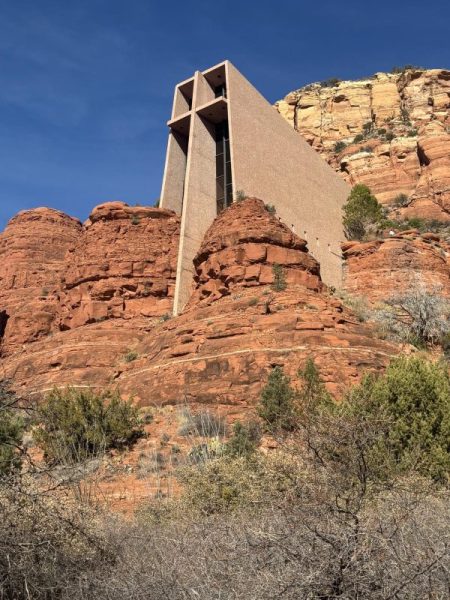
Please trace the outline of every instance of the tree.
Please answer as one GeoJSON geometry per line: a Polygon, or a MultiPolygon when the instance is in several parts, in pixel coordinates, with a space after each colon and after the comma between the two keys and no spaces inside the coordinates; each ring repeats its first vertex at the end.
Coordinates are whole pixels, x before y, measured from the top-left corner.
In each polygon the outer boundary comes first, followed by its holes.
{"type": "Polygon", "coordinates": [[[247,457],[253,454],[256,450],[260,441],[261,433],[259,425],[254,420],[247,423],[242,423],[238,420],[233,427],[233,434],[225,445],[225,454],[232,457],[238,457],[242,456],[247,457]]]}
{"type": "Polygon", "coordinates": [[[21,465],[20,446],[24,429],[24,424],[23,420],[18,413],[18,400],[15,394],[11,390],[6,382],[0,380],[0,477],[8,474],[21,465]]]}
{"type": "Polygon", "coordinates": [[[260,403],[257,410],[258,414],[263,420],[267,428],[272,431],[292,431],[295,427],[296,420],[294,398],[295,400],[295,391],[290,384],[290,379],[284,373],[282,367],[276,366],[270,373],[267,384],[262,390],[260,403]]]}
{"type": "Polygon", "coordinates": [[[347,238],[353,240],[362,240],[368,232],[369,228],[377,225],[381,220],[383,216],[383,211],[382,207],[366,185],[360,184],[356,184],[353,188],[343,208],[343,222],[345,233],[347,238]]]}
{"type": "Polygon", "coordinates": [[[371,422],[374,429],[379,428],[379,434],[374,436],[372,447],[372,455],[377,463],[387,465],[403,473],[414,471],[438,481],[446,483],[450,483],[450,380],[447,367],[444,363],[434,363],[420,356],[402,356],[392,360],[383,376],[376,378],[370,375],[350,391],[343,405],[344,415],[363,417],[371,422]]]}
{"type": "Polygon", "coordinates": [[[303,413],[314,412],[323,408],[330,408],[334,405],[333,400],[326,388],[320,376],[320,374],[312,358],[308,358],[304,368],[298,371],[298,375],[304,381],[299,392],[299,402],[303,413]]]}
{"type": "Polygon", "coordinates": [[[78,389],[69,387],[65,389],[54,389],[37,410],[37,428],[34,435],[37,443],[42,449],[47,460],[54,462],[75,462],[95,456],[102,451],[131,445],[143,432],[137,409],[129,402],[122,400],[118,391],[97,393],[90,389],[78,389]]]}

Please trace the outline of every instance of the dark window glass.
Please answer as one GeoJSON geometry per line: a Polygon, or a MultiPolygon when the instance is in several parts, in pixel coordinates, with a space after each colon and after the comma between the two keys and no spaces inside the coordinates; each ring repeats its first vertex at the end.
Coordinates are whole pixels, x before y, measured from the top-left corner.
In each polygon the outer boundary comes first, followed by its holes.
{"type": "Polygon", "coordinates": [[[221,154],[216,156],[216,177],[220,177],[224,175],[224,166],[225,168],[224,161],[224,156],[225,155],[221,154]]]}
{"type": "Polygon", "coordinates": [[[232,203],[232,178],[228,124],[225,120],[224,122],[216,125],[215,131],[216,139],[216,200],[218,213],[232,203]]]}
{"type": "Polygon", "coordinates": [[[225,185],[223,176],[221,176],[216,178],[216,192],[217,198],[223,198],[224,194],[224,189],[225,185]]]}
{"type": "Polygon", "coordinates": [[[227,162],[229,163],[226,163],[225,168],[226,180],[228,186],[229,182],[230,184],[232,179],[231,166],[231,162],[227,162]]]}

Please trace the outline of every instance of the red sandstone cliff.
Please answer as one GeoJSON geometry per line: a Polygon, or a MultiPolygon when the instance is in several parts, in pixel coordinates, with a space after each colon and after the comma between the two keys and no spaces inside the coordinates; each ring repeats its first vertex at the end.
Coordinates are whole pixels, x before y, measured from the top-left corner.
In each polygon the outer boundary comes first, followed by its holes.
{"type": "MultiPolygon", "coordinates": [[[[19,385],[39,394],[55,385],[119,385],[120,389],[145,405],[177,404],[185,400],[235,406],[246,408],[254,403],[272,365],[282,363],[293,378],[309,356],[314,357],[330,389],[338,392],[367,369],[380,369],[397,350],[395,346],[374,337],[370,329],[360,323],[339,301],[328,294],[320,280],[318,263],[307,253],[306,244],[268,212],[261,200],[250,199],[234,204],[217,218],[209,230],[195,260],[196,288],[187,309],[181,316],[166,320],[149,317],[141,310],[115,318],[112,313],[101,314],[104,318],[77,322],[78,327],[57,332],[2,360],[3,373],[19,385]],[[274,263],[283,267],[287,283],[286,290],[276,291],[272,289],[274,263]],[[127,363],[126,354],[132,348],[135,360],[127,363]]],[[[124,272],[128,273],[127,285],[135,286],[141,281],[130,280],[132,269],[122,267],[120,279],[108,278],[109,289],[113,286],[114,294],[102,299],[109,312],[111,297],[125,289],[124,272]]],[[[87,261],[82,260],[85,277],[94,287],[86,297],[89,304],[100,280],[86,267],[87,261]]],[[[115,219],[106,219],[102,227],[112,227],[116,234],[121,230],[115,219]]],[[[157,256],[160,249],[147,248],[147,257],[157,256]]],[[[88,247],[78,250],[82,257],[90,256],[88,247]]],[[[163,222],[167,228],[174,218],[169,214],[163,222]]],[[[125,238],[131,238],[134,230],[127,226],[125,238]]],[[[74,250],[67,253],[71,261],[78,251],[74,250]]],[[[102,239],[112,239],[104,231],[102,239]]],[[[154,306],[155,298],[149,298],[150,306],[154,306]]],[[[99,249],[99,236],[94,236],[99,249]]]]}
{"type": "Polygon", "coordinates": [[[170,211],[146,207],[130,207],[121,201],[101,205],[95,208],[85,224],[60,212],[44,208],[21,212],[12,219],[0,237],[0,350],[3,355],[17,351],[24,345],[58,332],[108,320],[153,319],[171,311],[175,276],[179,229],[179,218],[170,211]]]}
{"type": "Polygon", "coordinates": [[[381,202],[389,204],[401,193],[408,195],[407,205],[398,212],[403,216],[450,221],[450,71],[442,69],[413,70],[396,73],[378,73],[372,77],[356,81],[343,81],[333,85],[312,84],[291,93],[276,104],[278,111],[351,184],[363,183],[369,186],[381,202]],[[365,136],[361,141],[353,143],[357,135],[365,136]]]}
{"type": "Polygon", "coordinates": [[[365,242],[350,241],[343,244],[342,247],[345,264],[344,269],[344,290],[352,296],[366,297],[372,303],[383,301],[390,297],[406,291],[420,280],[431,290],[438,289],[443,296],[450,296],[450,245],[436,234],[430,233],[420,234],[416,229],[398,233],[391,237],[365,242]]]}
{"type": "Polygon", "coordinates": [[[57,329],[56,321],[59,309],[58,292],[60,288],[60,279],[66,268],[66,252],[76,244],[82,234],[82,227],[80,222],[56,210],[42,208],[21,212],[10,221],[4,232],[0,234],[0,354],[17,349],[23,344],[29,343],[46,336],[57,329]]]}

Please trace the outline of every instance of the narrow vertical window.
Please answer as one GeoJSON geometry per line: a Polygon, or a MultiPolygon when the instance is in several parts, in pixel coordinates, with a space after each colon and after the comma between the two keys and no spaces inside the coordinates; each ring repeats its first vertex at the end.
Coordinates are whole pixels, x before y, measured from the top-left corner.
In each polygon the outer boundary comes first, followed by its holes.
{"type": "Polygon", "coordinates": [[[231,162],[229,137],[228,122],[224,121],[216,125],[216,191],[217,213],[228,207],[232,201],[232,185],[231,162]]]}

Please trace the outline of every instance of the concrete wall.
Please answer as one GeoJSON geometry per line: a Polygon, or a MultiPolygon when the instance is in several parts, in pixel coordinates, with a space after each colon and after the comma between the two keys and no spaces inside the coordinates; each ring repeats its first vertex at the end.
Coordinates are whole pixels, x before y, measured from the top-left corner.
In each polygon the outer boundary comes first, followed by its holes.
{"type": "MultiPolygon", "coordinates": [[[[332,169],[229,62],[225,62],[202,73],[196,72],[194,77],[176,87],[174,102],[161,199],[161,206],[182,214],[181,230],[174,304],[174,314],[180,313],[191,295],[193,278],[193,259],[201,244],[206,231],[216,216],[216,174],[214,126],[195,111],[214,99],[213,86],[226,80],[233,184],[233,191],[242,190],[249,196],[255,196],[276,207],[278,216],[301,237],[307,239],[310,252],[321,264],[322,279],[328,284],[340,287],[342,278],[342,265],[340,243],[344,238],[341,209],[350,191],[349,187],[332,169]],[[192,108],[186,117],[186,102],[183,92],[192,98],[192,108]],[[180,124],[190,132],[188,137],[180,136],[176,129],[180,124]]],[[[224,112],[227,104],[222,100],[224,112]]]]}
{"type": "Polygon", "coordinates": [[[165,167],[160,202],[160,207],[172,210],[180,214],[182,210],[186,170],[188,146],[188,137],[184,136],[172,130],[169,134],[165,167]]]}
{"type": "Polygon", "coordinates": [[[277,112],[237,70],[231,63],[227,63],[227,72],[230,134],[232,154],[234,190],[242,190],[249,196],[255,196],[276,207],[278,216],[301,237],[307,238],[309,251],[320,262],[322,278],[327,284],[340,287],[342,279],[342,265],[340,243],[344,238],[342,223],[342,207],[350,191],[349,187],[333,170],[277,112]]]}
{"type": "MultiPolygon", "coordinates": [[[[176,285],[174,300],[174,314],[179,314],[191,295],[194,273],[193,260],[200,246],[206,231],[216,216],[215,183],[216,174],[214,126],[206,121],[194,111],[191,118],[187,167],[183,203],[176,285]]],[[[211,89],[201,73],[195,73],[193,104],[194,108],[200,105],[207,95],[207,87],[211,89]]]]}

